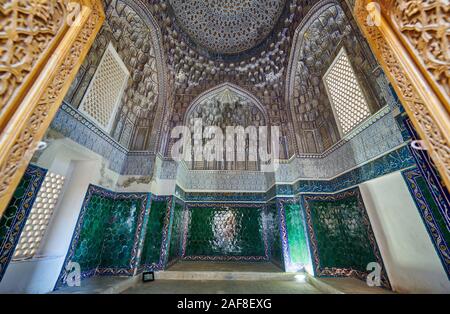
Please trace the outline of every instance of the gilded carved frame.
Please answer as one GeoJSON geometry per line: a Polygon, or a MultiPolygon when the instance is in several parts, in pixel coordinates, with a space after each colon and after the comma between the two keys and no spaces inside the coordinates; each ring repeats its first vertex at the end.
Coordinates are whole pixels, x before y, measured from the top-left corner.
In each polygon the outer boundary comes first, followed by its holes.
{"type": "Polygon", "coordinates": [[[450,49],[449,45],[450,27],[448,20],[449,8],[441,1],[383,0],[372,1],[368,0],[356,0],[354,14],[357,21],[368,42],[394,88],[420,137],[424,142],[429,154],[436,166],[446,186],[450,187],[450,118],[449,114],[450,106],[450,49]]]}
{"type": "Polygon", "coordinates": [[[49,126],[99,30],[105,18],[101,0],[54,0],[28,1],[8,0],[0,4],[0,74],[0,218],[46,130],[49,126]]]}

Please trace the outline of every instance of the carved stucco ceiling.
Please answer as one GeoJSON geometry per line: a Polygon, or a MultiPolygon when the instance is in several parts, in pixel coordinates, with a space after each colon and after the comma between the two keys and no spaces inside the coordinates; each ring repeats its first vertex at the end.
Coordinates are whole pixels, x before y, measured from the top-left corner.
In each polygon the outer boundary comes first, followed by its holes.
{"type": "Polygon", "coordinates": [[[271,32],[278,20],[283,10],[286,0],[173,0],[169,0],[178,24],[191,38],[194,42],[212,52],[223,54],[235,54],[250,49],[258,44],[271,32]]]}
{"type": "MultiPolygon", "coordinates": [[[[333,53],[342,38],[348,38],[350,49],[349,54],[358,58],[368,59],[361,52],[352,54],[354,49],[361,49],[353,43],[356,39],[344,17],[344,12],[327,11],[318,19],[305,35],[306,40],[299,53],[298,60],[293,60],[293,67],[297,69],[296,76],[290,78],[296,83],[294,97],[284,97],[290,54],[296,38],[295,30],[308,15],[311,9],[319,1],[301,0],[215,0],[132,0],[132,2],[146,8],[159,26],[161,45],[165,56],[163,61],[167,66],[167,86],[169,90],[170,120],[166,125],[170,127],[183,122],[190,104],[201,94],[225,82],[238,86],[255,96],[262,104],[267,112],[267,117],[271,124],[281,125],[283,134],[287,136],[289,151],[293,147],[294,137],[291,137],[291,123],[298,123],[301,130],[312,130],[324,125],[331,114],[330,110],[321,110],[330,106],[322,87],[321,74],[333,58],[333,53]],[[262,25],[266,28],[256,36],[251,30],[262,25]],[[289,109],[288,98],[293,104],[292,121],[289,109]],[[262,17],[256,22],[250,18],[259,13],[262,17]],[[264,6],[268,6],[271,10],[263,10],[264,6]]],[[[209,105],[224,112],[220,115],[212,115],[211,109],[201,113],[202,118],[206,116],[221,120],[229,111],[228,105],[217,108],[213,100],[209,105]]],[[[346,8],[347,16],[352,14],[346,8]]],[[[344,0],[337,1],[344,4],[344,0]]]]}
{"type": "MultiPolygon", "coordinates": [[[[289,108],[285,101],[284,97],[286,74],[293,37],[296,28],[307,14],[316,1],[304,0],[284,0],[284,7],[272,30],[261,42],[252,48],[235,54],[227,54],[213,53],[194,42],[190,37],[180,26],[169,0],[147,0],[148,7],[160,26],[164,48],[167,58],[167,65],[170,81],[173,91],[173,102],[172,114],[168,125],[173,126],[182,123],[188,107],[200,94],[225,82],[238,86],[252,94],[260,101],[267,111],[268,121],[274,125],[281,125],[282,133],[287,137],[288,151],[294,147],[294,138],[291,134],[289,108]]],[[[169,142],[167,149],[171,146],[169,142]]]]}
{"type": "Polygon", "coordinates": [[[248,89],[253,93],[257,92],[275,95],[283,84],[282,76],[287,64],[290,44],[290,32],[291,24],[297,14],[302,15],[306,7],[297,5],[303,0],[257,0],[210,1],[152,0],[148,7],[160,25],[165,49],[167,53],[169,70],[173,72],[178,93],[198,94],[223,82],[229,82],[248,89]],[[193,21],[189,23],[206,27],[198,32],[192,27],[182,26],[180,15],[187,21],[187,16],[193,14],[182,5],[197,2],[209,7],[209,11],[197,9],[203,13],[202,18],[204,22],[193,21]],[[236,5],[235,10],[245,12],[241,14],[231,13],[231,9],[225,10],[228,5],[236,5]],[[208,35],[213,29],[218,30],[217,37],[208,35]],[[214,13],[219,6],[224,8],[222,13],[214,13]],[[261,14],[261,19],[251,20],[252,16],[261,14]],[[212,50],[208,49],[209,44],[214,45],[218,44],[216,48],[210,46],[212,50]],[[263,25],[268,28],[263,31],[259,28],[263,25]],[[196,36],[205,42],[195,41],[196,36]],[[237,53],[227,53],[234,49],[237,53]],[[195,37],[188,34],[196,32],[195,37]],[[252,30],[257,29],[257,36],[252,30]],[[221,41],[226,37],[229,41],[221,41]],[[177,14],[178,5],[181,8],[177,14]]]}

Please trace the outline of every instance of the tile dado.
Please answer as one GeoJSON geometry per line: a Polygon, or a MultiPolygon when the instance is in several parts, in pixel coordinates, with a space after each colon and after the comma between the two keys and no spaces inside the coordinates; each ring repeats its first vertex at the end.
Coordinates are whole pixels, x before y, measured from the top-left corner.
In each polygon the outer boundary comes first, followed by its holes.
{"type": "Polygon", "coordinates": [[[139,271],[144,270],[148,271],[161,270],[165,268],[167,263],[168,258],[170,235],[171,222],[173,206],[173,197],[169,196],[159,196],[153,195],[146,225],[146,229],[144,238],[139,271]]]}
{"type": "Polygon", "coordinates": [[[269,251],[270,259],[273,263],[277,265],[282,269],[284,269],[283,246],[281,242],[281,238],[282,230],[280,223],[280,214],[277,205],[277,201],[270,201],[266,206],[266,230],[268,242],[269,251]]]}
{"type": "Polygon", "coordinates": [[[138,251],[146,207],[150,195],[146,193],[117,193],[90,184],[87,191],[75,229],[64,264],[57,282],[56,287],[65,285],[69,269],[67,269],[70,262],[76,262],[80,264],[82,278],[98,275],[132,275],[137,269],[139,256],[138,251]]]}
{"type": "Polygon", "coordinates": [[[48,170],[30,164],[26,170],[7,207],[0,220],[0,281],[1,281],[10,262],[24,226],[45,176],[48,170]]]}
{"type": "Polygon", "coordinates": [[[265,205],[260,204],[232,203],[228,204],[220,203],[187,203],[184,218],[182,254],[181,259],[188,260],[227,261],[265,261],[269,259],[269,250],[266,231],[266,225],[264,217],[265,205]]]}
{"type": "Polygon", "coordinates": [[[309,248],[309,244],[307,238],[305,220],[304,214],[301,208],[299,199],[295,198],[277,198],[276,202],[278,208],[280,220],[279,224],[285,265],[285,269],[293,271],[303,270],[310,263],[309,248]]]}
{"type": "Polygon", "coordinates": [[[185,209],[185,204],[178,198],[174,197],[174,208],[172,212],[172,216],[171,223],[169,239],[170,237],[170,243],[168,257],[168,266],[170,266],[181,258],[182,251],[183,237],[183,220],[185,209]]]}
{"type": "Polygon", "coordinates": [[[381,266],[381,284],[390,289],[390,285],[376,240],[358,187],[335,194],[319,195],[315,194],[302,196],[302,205],[305,212],[312,259],[315,275],[320,276],[354,276],[364,280],[369,273],[366,268],[369,263],[376,262],[381,266]]]}
{"type": "Polygon", "coordinates": [[[70,262],[76,262],[80,264],[82,279],[97,275],[125,275],[129,276],[145,270],[160,270],[165,268],[168,260],[170,232],[173,212],[173,196],[158,196],[147,193],[133,193],[113,192],[97,186],[90,185],[86,194],[70,246],[55,289],[65,285],[69,270],[67,268],[70,262]]]}

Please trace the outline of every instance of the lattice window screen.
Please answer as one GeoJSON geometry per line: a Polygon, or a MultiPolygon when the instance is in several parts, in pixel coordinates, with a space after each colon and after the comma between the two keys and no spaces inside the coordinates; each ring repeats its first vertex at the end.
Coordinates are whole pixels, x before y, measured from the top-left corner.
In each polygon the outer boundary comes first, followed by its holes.
{"type": "Polygon", "coordinates": [[[105,52],[81,104],[79,110],[84,113],[95,122],[103,129],[108,132],[111,130],[115,114],[129,76],[129,72],[110,42],[105,52]]]}
{"type": "Polygon", "coordinates": [[[62,189],[64,181],[64,177],[60,175],[51,172],[47,172],[46,176],[41,186],[28,218],[25,225],[14,253],[13,260],[32,258],[39,248],[40,244],[53,213],[62,189]]]}
{"type": "Polygon", "coordinates": [[[329,97],[333,107],[333,111],[340,127],[341,135],[345,135],[351,131],[371,114],[369,107],[365,99],[356,77],[344,48],[343,47],[324,76],[324,82],[328,92],[329,97]]]}

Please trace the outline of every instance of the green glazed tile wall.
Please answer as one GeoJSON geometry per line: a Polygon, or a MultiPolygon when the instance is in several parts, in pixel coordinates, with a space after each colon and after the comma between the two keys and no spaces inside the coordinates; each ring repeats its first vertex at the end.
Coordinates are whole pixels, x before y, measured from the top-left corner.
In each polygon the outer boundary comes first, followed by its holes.
{"type": "Polygon", "coordinates": [[[311,247],[312,257],[315,274],[319,276],[354,276],[360,279],[364,280],[369,272],[365,269],[369,263],[376,262],[381,266],[381,285],[390,289],[390,284],[385,269],[370,223],[361,195],[358,187],[334,194],[323,194],[303,195],[303,204],[306,214],[307,224],[311,247]]]}
{"type": "Polygon", "coordinates": [[[182,239],[183,217],[184,207],[183,203],[179,202],[175,202],[174,207],[173,217],[171,231],[170,239],[169,256],[168,262],[170,263],[176,260],[181,256],[181,249],[182,239]]]}
{"type": "Polygon", "coordinates": [[[72,261],[79,263],[82,272],[86,272],[94,270],[100,265],[102,257],[102,249],[109,218],[114,206],[114,201],[112,198],[101,195],[94,194],[91,197],[86,207],[79,237],[72,261]]]}
{"type": "Polygon", "coordinates": [[[301,264],[305,265],[309,263],[309,250],[307,241],[307,237],[305,227],[304,216],[299,203],[295,202],[296,203],[284,203],[284,207],[286,220],[286,225],[291,263],[297,264],[301,264]]]}
{"type": "Polygon", "coordinates": [[[110,217],[109,222],[105,231],[105,237],[104,237],[100,267],[105,268],[125,268],[130,266],[131,256],[135,240],[134,236],[136,231],[139,212],[143,201],[132,199],[128,200],[124,200],[115,200],[114,207],[110,217]]]}
{"type": "Polygon", "coordinates": [[[185,256],[265,256],[264,233],[262,219],[264,204],[258,207],[230,206],[223,204],[201,204],[205,206],[197,207],[194,205],[189,205],[189,214],[187,224],[188,232],[186,241],[185,256]]]}
{"type": "Polygon", "coordinates": [[[153,199],[151,204],[150,211],[145,233],[144,244],[141,257],[141,265],[149,265],[156,264],[160,263],[163,230],[165,217],[166,217],[167,204],[168,200],[157,200],[153,199]]]}
{"type": "Polygon", "coordinates": [[[136,250],[139,240],[137,236],[137,227],[141,230],[143,214],[147,197],[142,193],[138,194],[130,193],[116,193],[91,185],[88,189],[84,205],[76,231],[72,246],[74,247],[73,254],[69,248],[68,257],[70,261],[79,263],[83,276],[87,277],[97,273],[104,274],[131,274],[135,266],[136,250]]]}
{"type": "Polygon", "coordinates": [[[40,187],[45,177],[47,170],[30,164],[26,170],[13,195],[0,220],[0,282],[11,259],[19,239],[22,230],[40,187]]]}
{"type": "Polygon", "coordinates": [[[275,202],[267,204],[267,224],[266,222],[267,229],[267,233],[269,249],[271,259],[276,265],[283,266],[283,258],[281,242],[280,233],[279,216],[277,207],[275,202]]]}
{"type": "Polygon", "coordinates": [[[376,260],[372,249],[358,204],[356,197],[349,197],[341,200],[331,201],[314,201],[310,202],[312,215],[312,219],[319,250],[319,255],[321,267],[353,268],[365,272],[367,264],[376,260]]]}

